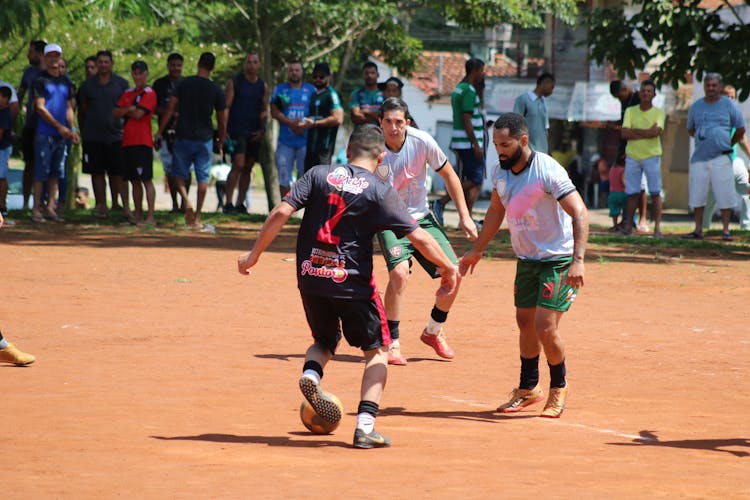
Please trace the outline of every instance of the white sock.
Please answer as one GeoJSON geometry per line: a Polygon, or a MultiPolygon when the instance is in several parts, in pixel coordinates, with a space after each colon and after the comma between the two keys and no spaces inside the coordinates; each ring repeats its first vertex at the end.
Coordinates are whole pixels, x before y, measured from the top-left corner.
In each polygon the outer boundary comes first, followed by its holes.
{"type": "Polygon", "coordinates": [[[308,378],[312,380],[317,384],[320,385],[321,379],[321,378],[317,371],[310,369],[308,369],[303,372],[303,377],[308,378]]]}
{"type": "Polygon", "coordinates": [[[374,428],[375,417],[369,413],[364,412],[357,414],[357,428],[363,430],[367,434],[371,433],[374,428]]]}
{"type": "Polygon", "coordinates": [[[3,338],[4,339],[0,339],[0,349],[5,349],[8,345],[7,341],[3,338]]]}
{"type": "Polygon", "coordinates": [[[400,348],[400,344],[399,339],[394,339],[396,340],[392,340],[392,344],[391,345],[395,348],[400,348]]]}
{"type": "Polygon", "coordinates": [[[426,327],[426,332],[431,335],[437,335],[440,331],[441,330],[444,323],[439,323],[437,322],[431,317],[428,322],[428,323],[426,327]]]}

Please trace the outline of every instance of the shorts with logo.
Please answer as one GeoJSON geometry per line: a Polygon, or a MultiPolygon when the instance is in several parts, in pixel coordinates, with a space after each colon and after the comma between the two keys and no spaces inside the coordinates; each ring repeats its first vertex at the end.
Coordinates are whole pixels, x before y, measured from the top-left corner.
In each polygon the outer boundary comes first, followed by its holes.
{"type": "Polygon", "coordinates": [[[483,182],[485,174],[485,163],[483,159],[477,159],[473,149],[454,149],[457,160],[457,164],[455,168],[461,181],[468,180],[474,184],[481,185],[483,182]]]}
{"type": "Polygon", "coordinates": [[[123,175],[122,149],[121,142],[115,142],[109,143],[101,142],[85,141],[82,146],[83,150],[83,164],[82,169],[83,173],[99,175],[107,174],[112,175],[119,176],[123,175]]]}
{"type": "Polygon", "coordinates": [[[514,302],[516,308],[527,308],[542,307],[555,311],[564,312],[568,310],[577,294],[578,290],[565,284],[572,257],[547,261],[525,260],[518,259],[514,289],[514,302]]]}
{"type": "Polygon", "coordinates": [[[312,335],[316,343],[326,348],[334,355],[342,334],[350,345],[365,350],[370,350],[389,345],[391,341],[384,309],[379,294],[375,293],[373,299],[354,299],[332,298],[301,293],[302,301],[308,324],[312,331],[312,335]]]}
{"type": "MultiPolygon", "coordinates": [[[[400,239],[391,231],[386,230],[378,234],[378,240],[386,261],[388,271],[392,270],[400,263],[408,260],[411,268],[411,258],[414,257],[431,277],[436,278],[440,277],[436,267],[433,263],[426,258],[414,247],[409,239],[405,237],[400,239]]],[[[432,214],[428,214],[423,218],[418,221],[420,227],[428,232],[438,243],[447,256],[450,258],[453,263],[457,263],[457,258],[442,227],[436,222],[432,214]]]]}
{"type": "Polygon", "coordinates": [[[129,181],[147,181],[153,179],[153,149],[149,146],[135,145],[137,146],[127,146],[122,148],[125,166],[125,173],[124,178],[129,181]]]}

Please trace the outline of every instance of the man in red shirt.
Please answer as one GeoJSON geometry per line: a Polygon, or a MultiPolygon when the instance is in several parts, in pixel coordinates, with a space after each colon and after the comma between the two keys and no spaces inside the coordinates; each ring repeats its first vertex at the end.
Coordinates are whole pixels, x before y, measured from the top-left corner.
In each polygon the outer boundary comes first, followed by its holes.
{"type": "MultiPolygon", "coordinates": [[[[152,181],[153,173],[152,169],[154,144],[152,136],[151,120],[157,105],[157,99],[156,94],[151,87],[147,86],[148,72],[147,64],[143,61],[137,60],[131,66],[131,74],[135,87],[127,90],[121,96],[113,112],[114,118],[124,118],[125,122],[123,130],[122,149],[125,168],[125,179],[131,182],[133,190],[133,197],[135,208],[135,217],[130,223],[141,223],[143,219],[142,202],[145,189],[148,210],[148,214],[144,222],[148,225],[155,225],[154,215],[155,195],[155,189],[152,181]]],[[[127,200],[127,191],[123,197],[127,200]]]]}

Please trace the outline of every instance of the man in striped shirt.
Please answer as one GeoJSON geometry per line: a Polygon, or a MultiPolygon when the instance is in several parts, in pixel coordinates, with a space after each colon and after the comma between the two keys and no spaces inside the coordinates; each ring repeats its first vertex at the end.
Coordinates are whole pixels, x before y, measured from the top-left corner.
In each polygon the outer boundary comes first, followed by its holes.
{"type": "MultiPolygon", "coordinates": [[[[485,63],[477,58],[471,58],[465,62],[465,77],[456,87],[451,96],[451,101],[453,113],[453,126],[451,148],[455,151],[457,159],[457,168],[469,213],[472,214],[474,204],[479,196],[485,172],[484,129],[484,118],[481,112],[481,96],[484,86],[485,63]]],[[[438,221],[443,225],[443,213],[445,204],[451,199],[447,194],[434,202],[432,208],[438,221]]]]}

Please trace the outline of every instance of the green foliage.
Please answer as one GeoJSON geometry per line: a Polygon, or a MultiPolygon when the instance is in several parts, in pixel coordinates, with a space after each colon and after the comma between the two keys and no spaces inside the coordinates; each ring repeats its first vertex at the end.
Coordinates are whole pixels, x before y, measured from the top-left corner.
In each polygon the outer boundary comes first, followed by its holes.
{"type": "Polygon", "coordinates": [[[518,24],[524,27],[544,27],[544,13],[550,13],[555,17],[571,24],[575,21],[577,14],[577,2],[573,0],[538,0],[530,4],[527,0],[465,0],[461,1],[445,0],[423,2],[443,12],[446,18],[456,22],[462,27],[469,29],[476,29],[494,26],[500,23],[509,23],[518,24]]]}
{"type": "MultiPolygon", "coordinates": [[[[750,93],[750,75],[747,71],[745,62],[750,60],[750,26],[742,23],[728,24],[721,20],[720,13],[730,13],[729,17],[739,21],[735,9],[727,2],[713,10],[700,8],[701,0],[633,0],[632,5],[639,11],[629,19],[622,8],[597,9],[587,12],[585,21],[590,30],[587,41],[593,58],[600,64],[608,60],[617,71],[632,78],[650,62],[659,61],[658,69],[651,76],[659,84],[669,84],[676,88],[679,82],[685,82],[688,73],[695,72],[700,79],[705,72],[718,72],[724,75],[725,81],[737,87],[740,100],[746,99],[750,93]]],[[[745,0],[746,5],[750,5],[750,0],[745,0]]]]}

